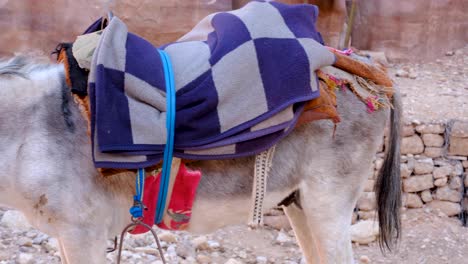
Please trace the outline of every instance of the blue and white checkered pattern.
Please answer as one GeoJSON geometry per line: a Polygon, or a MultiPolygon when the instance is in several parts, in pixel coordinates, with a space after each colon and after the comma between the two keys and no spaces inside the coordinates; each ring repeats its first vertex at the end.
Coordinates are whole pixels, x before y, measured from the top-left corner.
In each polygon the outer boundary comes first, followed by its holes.
{"type": "MultiPolygon", "coordinates": [[[[317,7],[310,5],[287,5],[275,2],[253,1],[238,10],[210,15],[179,41],[162,47],[170,56],[175,74],[176,96],[176,126],[174,155],[181,158],[198,159],[210,159],[231,158],[257,154],[275,144],[292,130],[305,102],[319,96],[315,69],[333,64],[335,57],[321,43],[321,38],[314,26],[318,12],[317,7]]],[[[161,159],[166,139],[166,111],[164,77],[158,52],[151,44],[139,37],[127,32],[127,28],[118,18],[114,18],[104,32],[94,55],[90,77],[90,100],[92,107],[92,127],[95,163],[97,167],[135,168],[153,165],[161,159]]]]}

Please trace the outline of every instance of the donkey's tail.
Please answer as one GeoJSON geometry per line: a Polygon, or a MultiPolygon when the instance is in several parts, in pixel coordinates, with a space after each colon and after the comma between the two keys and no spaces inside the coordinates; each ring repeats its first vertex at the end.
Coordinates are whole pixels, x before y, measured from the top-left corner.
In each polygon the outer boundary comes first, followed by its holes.
{"type": "Polygon", "coordinates": [[[375,187],[380,232],[379,243],[383,252],[386,249],[391,250],[400,237],[401,233],[400,211],[401,201],[400,159],[400,134],[401,100],[399,92],[395,91],[392,101],[393,107],[390,114],[389,135],[389,139],[387,144],[386,153],[383,165],[379,172],[375,187]]]}

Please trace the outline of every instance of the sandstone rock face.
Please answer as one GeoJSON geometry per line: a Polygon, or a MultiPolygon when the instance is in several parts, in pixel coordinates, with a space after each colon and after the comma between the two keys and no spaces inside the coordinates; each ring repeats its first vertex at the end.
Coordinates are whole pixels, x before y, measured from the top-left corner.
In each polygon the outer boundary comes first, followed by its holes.
{"type": "Polygon", "coordinates": [[[390,60],[430,60],[451,50],[465,46],[468,41],[468,19],[465,0],[414,0],[410,1],[402,0],[387,1],[383,0],[376,0],[372,1],[358,1],[358,10],[353,30],[353,36],[352,45],[358,48],[368,50],[384,50],[390,60]]]}
{"type": "Polygon", "coordinates": [[[414,135],[409,137],[404,137],[402,140],[401,149],[401,153],[404,154],[419,154],[423,153],[424,149],[424,145],[422,140],[421,139],[418,135],[414,135]]]}
{"type": "Polygon", "coordinates": [[[75,37],[80,34],[94,21],[107,13],[106,2],[116,3],[111,8],[114,14],[127,23],[130,31],[144,37],[155,45],[159,45],[176,40],[188,31],[205,16],[212,13],[232,9],[232,0],[205,1],[183,0],[152,1],[148,0],[136,1],[113,1],[101,0],[97,1],[85,0],[81,1],[65,0],[45,0],[41,1],[27,0],[2,0],[0,4],[0,26],[2,33],[0,40],[0,57],[10,55],[16,52],[34,51],[41,54],[50,54],[59,42],[69,42],[74,41],[75,37]]]}

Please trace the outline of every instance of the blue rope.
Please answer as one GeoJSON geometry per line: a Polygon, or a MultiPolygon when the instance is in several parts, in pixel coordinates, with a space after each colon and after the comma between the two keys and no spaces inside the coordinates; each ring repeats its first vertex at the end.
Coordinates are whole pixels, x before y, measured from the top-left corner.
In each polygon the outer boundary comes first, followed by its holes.
{"type": "Polygon", "coordinates": [[[135,186],[136,190],[136,194],[134,197],[134,204],[130,209],[129,211],[133,218],[139,218],[143,217],[143,212],[144,206],[142,202],[143,196],[144,186],[145,174],[145,170],[141,168],[139,170],[138,168],[138,173],[136,178],[136,182],[135,186]]]}
{"type": "Polygon", "coordinates": [[[158,50],[162,60],[164,70],[166,89],[166,105],[167,103],[166,119],[167,139],[164,152],[163,166],[162,168],[161,179],[158,197],[158,201],[156,209],[155,222],[157,224],[161,223],[164,213],[167,197],[173,155],[174,145],[175,121],[175,116],[176,112],[175,105],[176,100],[175,91],[174,75],[170,59],[167,53],[162,50],[158,50]]]}

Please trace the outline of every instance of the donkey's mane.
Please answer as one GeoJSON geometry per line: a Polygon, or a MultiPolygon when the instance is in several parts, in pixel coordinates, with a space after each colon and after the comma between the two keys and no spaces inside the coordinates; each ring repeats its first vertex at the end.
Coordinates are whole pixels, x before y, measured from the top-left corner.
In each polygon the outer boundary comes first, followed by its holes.
{"type": "Polygon", "coordinates": [[[7,76],[16,76],[24,78],[28,78],[31,73],[37,70],[44,69],[48,68],[53,66],[53,64],[49,63],[42,58],[34,57],[29,57],[21,55],[20,56],[16,56],[10,59],[0,59],[0,78],[7,76]]]}

